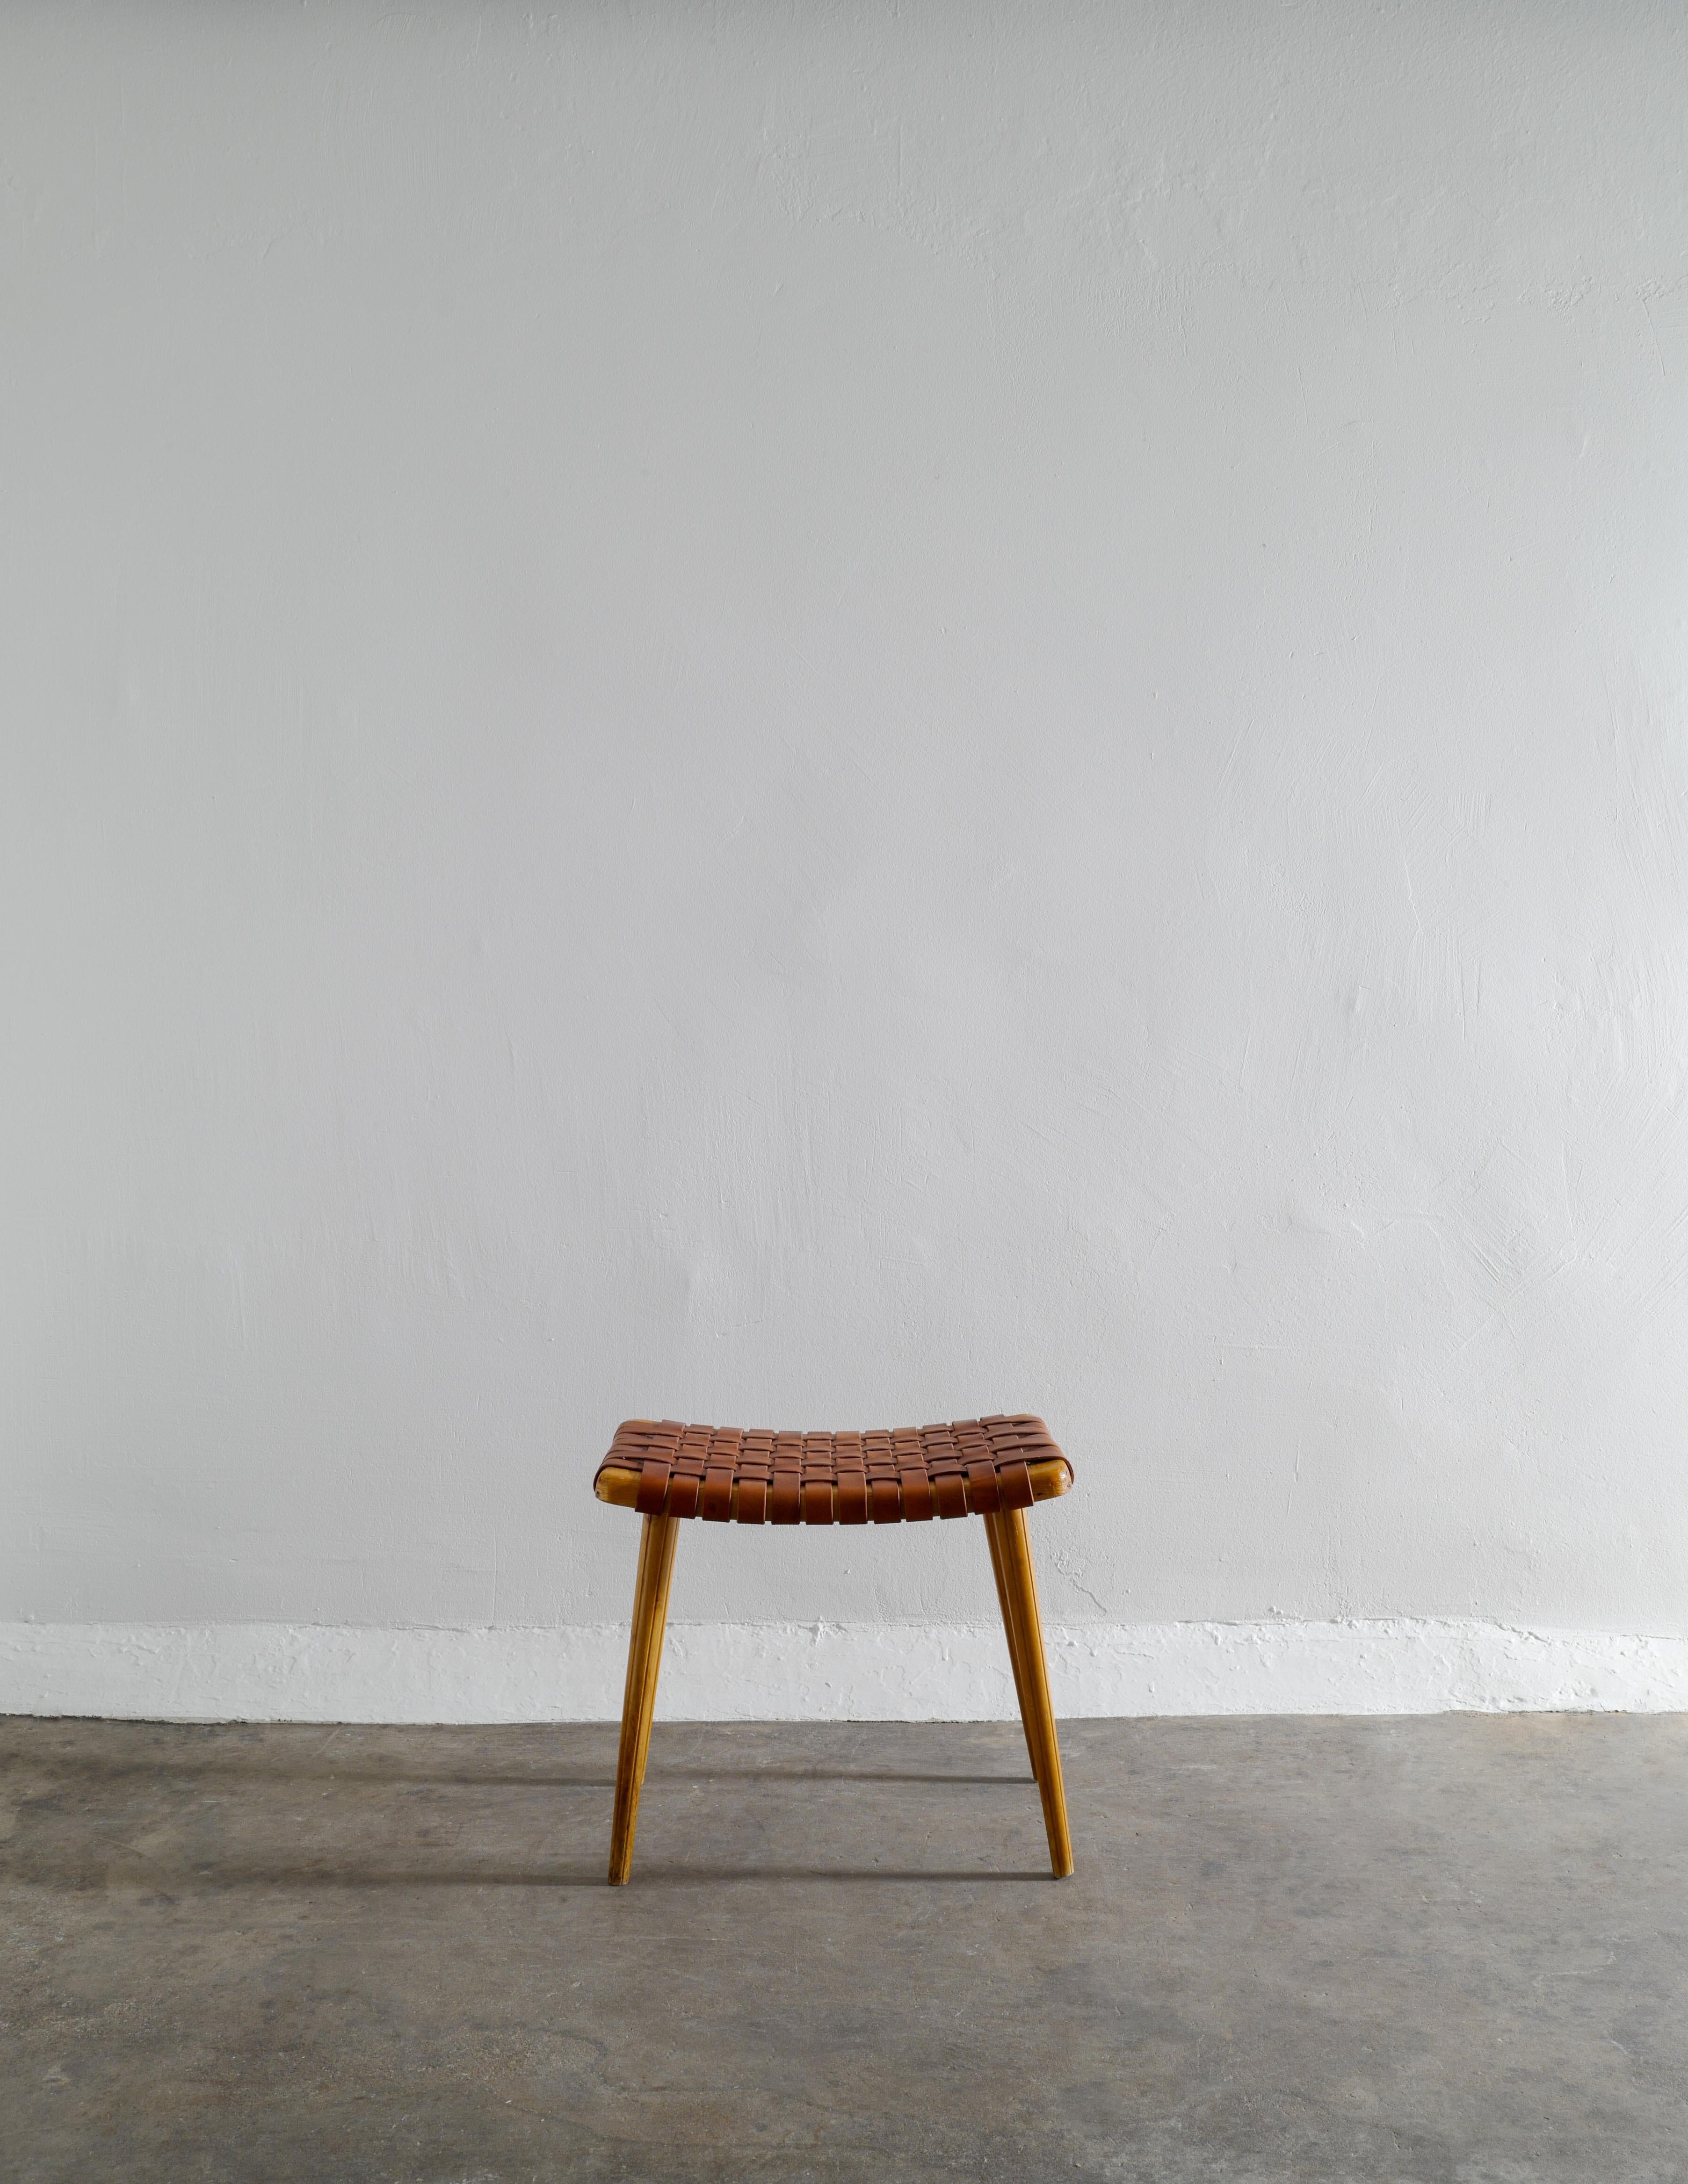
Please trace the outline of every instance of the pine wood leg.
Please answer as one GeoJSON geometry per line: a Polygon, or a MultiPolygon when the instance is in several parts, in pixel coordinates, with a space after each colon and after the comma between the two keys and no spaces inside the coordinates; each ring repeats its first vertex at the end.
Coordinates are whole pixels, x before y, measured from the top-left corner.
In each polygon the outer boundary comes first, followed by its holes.
{"type": "Polygon", "coordinates": [[[1023,1510],[1002,1513],[998,1520],[1004,1586],[1016,1631],[1024,1682],[1025,1720],[1029,1742],[1037,1757],[1036,1769],[1053,1871],[1057,1879],[1072,1874],[1073,1864],[1059,1753],[1049,1689],[1036,1591],[1023,1510]]]}
{"type": "Polygon", "coordinates": [[[642,1527],[618,1758],[609,1879],[611,1885],[625,1885],[629,1878],[639,1793],[647,1758],[678,1522],[669,1516],[646,1515],[642,1527]]]}
{"type": "Polygon", "coordinates": [[[671,1518],[656,1520],[666,1528],[657,1550],[660,1555],[659,1595],[655,1610],[652,1641],[648,1652],[644,1688],[641,1700],[641,1725],[638,1751],[636,1794],[642,1787],[645,1776],[660,1658],[665,1636],[671,1583],[678,1535],[678,1521],[671,1518]]]}
{"type": "Polygon", "coordinates": [[[1024,1669],[1005,1580],[1002,1548],[998,1530],[1004,1518],[994,1513],[983,1518],[996,1591],[1008,1648],[1019,1710],[1034,1780],[1039,1776],[1038,1753],[1033,1741],[1024,1669]]]}

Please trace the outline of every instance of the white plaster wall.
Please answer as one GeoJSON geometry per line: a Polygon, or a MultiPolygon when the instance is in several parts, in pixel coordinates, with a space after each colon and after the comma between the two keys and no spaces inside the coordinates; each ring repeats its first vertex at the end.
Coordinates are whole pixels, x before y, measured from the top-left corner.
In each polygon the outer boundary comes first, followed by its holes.
{"type": "MultiPolygon", "coordinates": [[[[628,1625],[616,1624],[448,1628],[313,1624],[0,1624],[0,1711],[147,1719],[479,1723],[618,1719],[624,1692],[628,1625]]],[[[1045,1624],[1045,1655],[1058,1717],[1635,1711],[1688,1713],[1688,1637],[1516,1629],[1470,1618],[1045,1624]]],[[[1000,1624],[670,1622],[661,1664],[658,1712],[680,1719],[1013,1719],[1017,1703],[1000,1624]]]]}
{"type": "MultiPolygon", "coordinates": [[[[1024,1407],[1044,1413],[1075,1457],[1080,1490],[1034,1519],[1046,1613],[1061,1626],[1474,1618],[1522,1629],[1688,1635],[1688,12],[1673,4],[1060,4],[72,7],[0,12],[0,1018],[5,1028],[0,1162],[0,1619],[73,1625],[595,1628],[627,1613],[632,1528],[589,1499],[590,1469],[624,1413],[866,1424],[1024,1407]]],[[[994,1603],[974,1533],[688,1534],[673,1588],[682,1621],[978,1624],[994,1603]]]]}

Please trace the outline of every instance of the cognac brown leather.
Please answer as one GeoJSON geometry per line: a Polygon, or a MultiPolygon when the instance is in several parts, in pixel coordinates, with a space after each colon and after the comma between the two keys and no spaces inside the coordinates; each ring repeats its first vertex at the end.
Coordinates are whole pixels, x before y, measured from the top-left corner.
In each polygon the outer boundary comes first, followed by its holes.
{"type": "Polygon", "coordinates": [[[863,1524],[947,1518],[1029,1507],[1034,1499],[1028,1464],[1055,1459],[1072,1468],[1039,1418],[1014,1414],[876,1433],[761,1432],[638,1419],[624,1422],[600,1466],[638,1474],[637,1510],[646,1514],[756,1524],[863,1524]]]}

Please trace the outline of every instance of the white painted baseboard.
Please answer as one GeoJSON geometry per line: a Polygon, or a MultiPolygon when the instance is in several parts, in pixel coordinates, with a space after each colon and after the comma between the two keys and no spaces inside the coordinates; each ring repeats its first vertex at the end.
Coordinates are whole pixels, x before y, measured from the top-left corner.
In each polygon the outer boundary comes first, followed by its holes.
{"type": "MultiPolygon", "coordinates": [[[[526,1629],[387,1629],[274,1624],[159,1625],[0,1624],[0,1713],[141,1719],[468,1723],[609,1720],[619,1716],[627,1640],[626,1625],[526,1629]]],[[[1688,1711],[1688,1637],[1517,1629],[1486,1622],[1401,1618],[1383,1621],[1081,1625],[1050,1628],[1046,1635],[1056,1710],[1065,1718],[1241,1713],[1412,1713],[1446,1711],[1688,1711]]],[[[664,1654],[660,1719],[991,1719],[1012,1718],[1015,1703],[1002,1635],[994,1625],[673,1624],[664,1654]]]]}

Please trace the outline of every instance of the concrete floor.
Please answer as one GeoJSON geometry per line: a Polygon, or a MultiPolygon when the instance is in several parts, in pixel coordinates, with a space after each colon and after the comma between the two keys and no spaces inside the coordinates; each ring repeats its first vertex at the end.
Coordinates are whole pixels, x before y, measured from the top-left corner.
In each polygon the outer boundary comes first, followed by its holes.
{"type": "Polygon", "coordinates": [[[1156,2183],[1656,2184],[1688,2177],[1688,1718],[1540,1717],[1086,1722],[1063,1730],[1078,1871],[1053,1884],[1018,1730],[993,1726],[658,1726],[631,1888],[604,1886],[616,1736],[604,1727],[415,1730],[0,1721],[0,2175],[19,2184],[310,2179],[315,2184],[502,2184],[552,2179],[700,2181],[1139,2178],[1156,2183]]]}

